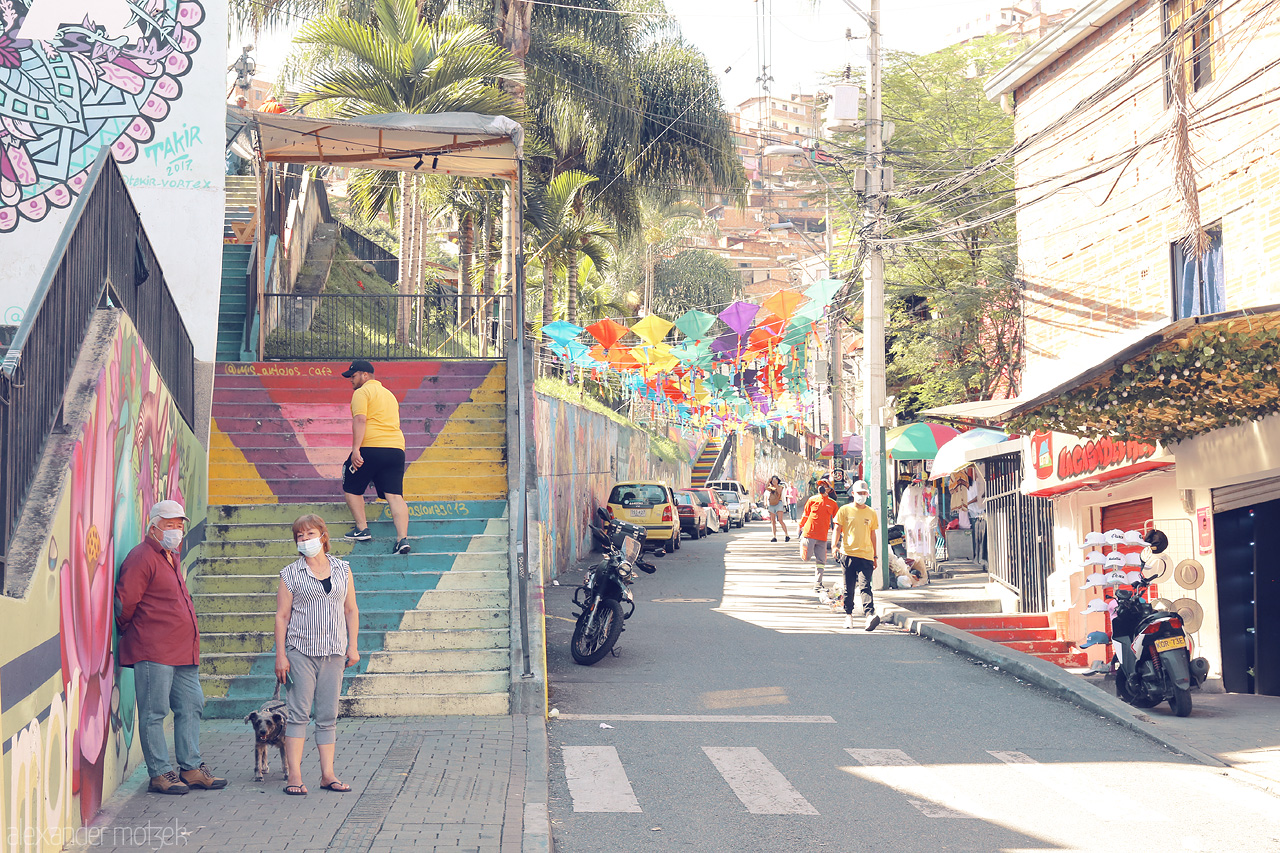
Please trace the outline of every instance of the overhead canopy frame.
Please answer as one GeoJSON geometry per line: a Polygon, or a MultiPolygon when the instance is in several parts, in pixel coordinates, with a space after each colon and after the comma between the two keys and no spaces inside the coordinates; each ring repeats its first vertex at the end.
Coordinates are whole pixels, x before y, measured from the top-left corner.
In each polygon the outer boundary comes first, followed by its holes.
{"type": "Polygon", "coordinates": [[[286,114],[274,114],[229,108],[229,121],[240,122],[257,137],[257,152],[265,162],[313,165],[323,164],[355,168],[443,174],[517,181],[522,153],[523,129],[518,122],[503,116],[487,116],[470,113],[446,113],[427,115],[392,113],[344,120],[286,114]]]}

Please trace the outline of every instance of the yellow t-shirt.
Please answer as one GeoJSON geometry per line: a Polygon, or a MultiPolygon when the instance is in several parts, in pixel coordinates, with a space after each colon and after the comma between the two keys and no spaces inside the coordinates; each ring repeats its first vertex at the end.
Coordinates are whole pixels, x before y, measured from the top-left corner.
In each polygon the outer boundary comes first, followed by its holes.
{"type": "Polygon", "coordinates": [[[840,547],[843,555],[872,560],[876,560],[879,523],[877,512],[866,506],[860,506],[855,503],[850,503],[841,507],[835,517],[835,524],[842,532],[840,547]]]}
{"type": "Polygon", "coordinates": [[[405,440],[400,427],[398,400],[378,380],[370,379],[354,392],[351,403],[352,416],[362,415],[366,417],[366,430],[361,447],[394,448],[405,450],[405,440]]]}

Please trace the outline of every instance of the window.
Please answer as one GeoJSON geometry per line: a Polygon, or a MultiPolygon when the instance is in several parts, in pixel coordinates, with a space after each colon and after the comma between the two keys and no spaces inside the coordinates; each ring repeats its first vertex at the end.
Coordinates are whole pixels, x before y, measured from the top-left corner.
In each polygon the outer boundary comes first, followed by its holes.
{"type": "Polygon", "coordinates": [[[1212,37],[1215,0],[1164,0],[1164,15],[1163,34],[1167,38],[1176,31],[1181,32],[1165,59],[1165,84],[1166,104],[1172,103],[1174,96],[1174,85],[1177,61],[1181,59],[1181,70],[1190,92],[1198,91],[1213,80],[1212,55],[1212,37]]]}
{"type": "Polygon", "coordinates": [[[1182,319],[1226,310],[1223,242],[1221,225],[1209,227],[1210,244],[1208,252],[1200,259],[1194,258],[1181,241],[1171,244],[1173,319],[1182,319]]]}

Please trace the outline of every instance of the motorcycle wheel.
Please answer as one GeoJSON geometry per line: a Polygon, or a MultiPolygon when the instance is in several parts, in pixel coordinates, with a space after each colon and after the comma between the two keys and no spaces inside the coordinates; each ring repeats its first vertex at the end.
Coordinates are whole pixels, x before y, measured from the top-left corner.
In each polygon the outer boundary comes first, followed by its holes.
{"type": "Polygon", "coordinates": [[[1115,683],[1117,696],[1123,701],[1137,708],[1152,708],[1159,704],[1159,698],[1154,701],[1147,697],[1137,694],[1129,689],[1128,680],[1122,670],[1117,670],[1115,683]]]}
{"type": "Polygon", "coordinates": [[[576,663],[583,665],[591,665],[603,659],[614,646],[622,630],[624,618],[620,603],[611,599],[601,599],[597,609],[597,617],[588,635],[586,628],[589,613],[585,613],[579,618],[571,640],[571,654],[576,663]]]}
{"type": "Polygon", "coordinates": [[[1186,717],[1190,715],[1192,710],[1192,698],[1189,689],[1178,688],[1177,686],[1172,686],[1172,696],[1169,700],[1170,707],[1177,717],[1186,717]]]}

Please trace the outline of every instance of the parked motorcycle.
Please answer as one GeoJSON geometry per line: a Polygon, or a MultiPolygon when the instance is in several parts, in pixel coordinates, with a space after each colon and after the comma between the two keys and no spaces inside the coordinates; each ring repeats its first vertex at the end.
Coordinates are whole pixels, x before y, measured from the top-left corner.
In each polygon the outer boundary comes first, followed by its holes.
{"type": "Polygon", "coordinates": [[[1177,613],[1155,609],[1142,595],[1153,579],[1145,576],[1133,584],[1133,589],[1116,589],[1117,608],[1112,620],[1112,637],[1119,666],[1116,675],[1117,696],[1137,708],[1151,708],[1167,700],[1177,717],[1187,717],[1192,711],[1191,687],[1202,685],[1208,673],[1208,662],[1203,658],[1191,659],[1189,638],[1177,613]]]}
{"type": "Polygon", "coordinates": [[[641,557],[646,534],[644,527],[608,517],[604,509],[599,509],[597,518],[601,529],[608,538],[608,550],[604,559],[587,571],[583,584],[575,589],[573,603],[579,610],[571,642],[571,654],[578,664],[591,665],[601,660],[612,650],[624,628],[623,623],[634,613],[634,600],[627,587],[636,580],[636,569],[652,574],[657,568],[641,557]]]}
{"type": "MultiPolygon", "coordinates": [[[[592,535],[594,548],[608,554],[613,547],[612,536],[610,526],[615,522],[604,508],[598,508],[596,514],[589,525],[592,535]]],[[[653,552],[656,557],[664,557],[666,553],[665,547],[657,547],[653,552]]]]}

